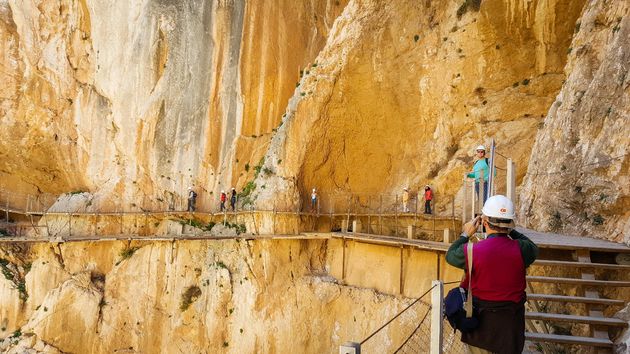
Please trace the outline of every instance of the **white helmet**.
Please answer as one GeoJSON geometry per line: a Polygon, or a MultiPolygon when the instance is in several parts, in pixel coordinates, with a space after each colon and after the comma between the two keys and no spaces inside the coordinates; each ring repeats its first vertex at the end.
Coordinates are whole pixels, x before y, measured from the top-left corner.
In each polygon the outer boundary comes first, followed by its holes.
{"type": "Polygon", "coordinates": [[[224,189],[223,191],[222,189],[221,193],[225,193],[224,189]]]}
{"type": "Polygon", "coordinates": [[[480,145],[476,148],[476,152],[477,151],[481,150],[485,152],[486,150],[485,146],[484,145],[480,145]]]}
{"type": "Polygon", "coordinates": [[[512,228],[515,226],[514,221],[515,216],[514,211],[514,206],[511,200],[502,195],[496,195],[487,199],[482,209],[482,214],[490,219],[487,221],[492,225],[507,228],[512,228]]]}

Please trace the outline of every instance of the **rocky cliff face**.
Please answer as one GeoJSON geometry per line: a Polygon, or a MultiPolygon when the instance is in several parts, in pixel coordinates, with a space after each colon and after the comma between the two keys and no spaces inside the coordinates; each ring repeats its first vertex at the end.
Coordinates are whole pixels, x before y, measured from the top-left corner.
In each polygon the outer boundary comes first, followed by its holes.
{"type": "Polygon", "coordinates": [[[199,191],[208,193],[246,179],[245,164],[254,165],[262,155],[273,129],[277,124],[301,71],[318,52],[336,15],[343,9],[344,1],[314,3],[221,1],[148,1],[136,3],[68,1],[0,1],[0,45],[2,49],[0,78],[3,82],[0,115],[3,121],[0,168],[6,185],[15,191],[56,193],[77,190],[91,191],[99,197],[94,205],[127,207],[141,199],[164,200],[185,194],[187,185],[196,185],[199,191]]]}
{"type": "MultiPolygon", "coordinates": [[[[123,352],[169,353],[178,352],[283,353],[295,351],[318,353],[335,352],[341,343],[351,338],[359,339],[381,325],[404,307],[407,302],[402,298],[378,294],[372,290],[342,286],[327,274],[326,241],[227,241],[193,241],[128,243],[124,241],[51,245],[42,242],[31,247],[4,244],[0,251],[1,266],[5,276],[0,278],[0,338],[0,352],[22,354],[26,347],[45,353],[78,352],[102,353],[123,352]]],[[[375,350],[384,350],[391,340],[401,341],[405,330],[412,328],[422,313],[408,313],[389,330],[381,343],[375,343],[375,350]]]]}
{"type": "Polygon", "coordinates": [[[630,18],[628,14],[630,6],[627,2],[592,2],[587,4],[583,14],[575,27],[576,32],[568,52],[569,60],[565,68],[566,81],[542,124],[532,152],[531,162],[521,192],[521,213],[523,222],[532,227],[554,231],[587,235],[594,235],[630,244],[630,73],[630,18]]]}
{"type": "MultiPolygon", "coordinates": [[[[310,72],[302,81],[289,106],[286,121],[272,141],[265,165],[272,174],[260,176],[257,185],[266,185],[267,189],[259,191],[259,206],[266,207],[279,200],[274,191],[279,188],[289,191],[287,199],[279,202],[290,204],[316,186],[326,194],[345,192],[368,194],[400,192],[404,186],[418,187],[428,183],[435,187],[437,208],[443,210],[461,187],[463,174],[471,167],[473,148],[495,137],[500,151],[517,161],[519,181],[523,177],[538,127],[563,83],[567,49],[582,9],[583,1],[532,1],[524,5],[521,1],[447,2],[404,2],[355,1],[350,3],[335,24],[327,43],[310,72]]],[[[500,170],[499,189],[503,187],[505,174],[500,170]]],[[[505,160],[500,160],[499,165],[505,167],[505,160]]]]}

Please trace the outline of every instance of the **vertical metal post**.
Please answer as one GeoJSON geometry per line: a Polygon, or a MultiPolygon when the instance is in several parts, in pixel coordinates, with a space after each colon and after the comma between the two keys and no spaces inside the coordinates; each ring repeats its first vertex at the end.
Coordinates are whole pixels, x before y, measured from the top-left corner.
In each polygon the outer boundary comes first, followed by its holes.
{"type": "Polygon", "coordinates": [[[495,189],[493,188],[495,183],[494,178],[495,155],[495,142],[493,138],[491,141],[490,154],[488,170],[489,171],[488,182],[488,188],[487,192],[489,197],[493,195],[492,192],[495,189]]]}
{"type": "Polygon", "coordinates": [[[379,234],[382,235],[383,233],[382,216],[383,198],[382,193],[380,196],[379,213],[379,234]]]}
{"type": "Polygon", "coordinates": [[[400,270],[399,289],[399,294],[403,296],[404,288],[404,246],[400,244],[400,270]]]}
{"type": "Polygon", "coordinates": [[[348,195],[347,204],[347,213],[346,226],[346,230],[343,231],[346,232],[347,232],[347,228],[350,224],[350,217],[351,199],[353,197],[349,196],[348,195]]]}
{"type": "Polygon", "coordinates": [[[506,193],[506,197],[511,200],[515,205],[516,203],[516,199],[515,201],[516,196],[515,191],[515,165],[512,159],[508,157],[507,162],[507,170],[506,193]]]}
{"type": "Polygon", "coordinates": [[[395,236],[398,236],[398,196],[396,193],[395,200],[395,221],[394,225],[395,231],[395,236]]]}
{"type": "Polygon", "coordinates": [[[480,172],[479,194],[479,202],[477,208],[477,214],[481,214],[481,209],[483,208],[485,196],[490,191],[487,191],[484,184],[485,178],[485,174],[483,168],[480,172]]]}
{"type": "Polygon", "coordinates": [[[462,224],[466,222],[468,220],[466,210],[468,206],[467,205],[467,180],[468,179],[464,178],[463,182],[463,186],[462,205],[462,224]]]}
{"type": "Polygon", "coordinates": [[[71,237],[72,236],[71,221],[71,217],[72,217],[71,213],[68,213],[69,220],[68,227],[69,230],[68,237],[71,237]]]}
{"type": "Polygon", "coordinates": [[[330,205],[330,225],[331,231],[332,231],[334,223],[334,201],[332,197],[329,197],[330,205]]]}
{"type": "Polygon", "coordinates": [[[368,214],[368,220],[367,233],[370,234],[371,232],[371,196],[368,196],[368,214]]]}
{"type": "Polygon", "coordinates": [[[346,266],[346,241],[345,236],[342,236],[342,281],[345,285],[346,266]]]}
{"type": "Polygon", "coordinates": [[[471,188],[472,195],[471,210],[471,215],[470,217],[471,219],[475,217],[477,205],[478,203],[478,198],[477,200],[478,194],[476,190],[475,191],[475,186],[476,180],[473,179],[472,185],[471,188]]]}
{"type": "Polygon", "coordinates": [[[432,304],[431,311],[431,320],[430,324],[431,328],[430,343],[430,354],[442,354],[443,350],[443,282],[439,280],[432,281],[431,304],[432,304]]]}

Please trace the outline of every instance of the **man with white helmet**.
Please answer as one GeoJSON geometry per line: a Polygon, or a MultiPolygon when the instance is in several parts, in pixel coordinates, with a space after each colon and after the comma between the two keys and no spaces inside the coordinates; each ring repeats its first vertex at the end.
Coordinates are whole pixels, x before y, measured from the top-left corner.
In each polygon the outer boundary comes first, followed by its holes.
{"type": "Polygon", "coordinates": [[[466,176],[470,178],[474,178],[475,182],[475,189],[477,196],[479,193],[479,189],[481,181],[481,175],[483,170],[483,183],[484,187],[483,204],[487,200],[487,196],[489,195],[488,189],[489,167],[488,158],[485,157],[486,153],[485,145],[479,145],[476,149],[476,156],[477,160],[473,167],[473,171],[466,174],[466,176]]]}
{"type": "MultiPolygon", "coordinates": [[[[472,251],[472,272],[471,287],[473,299],[474,312],[479,320],[479,327],[468,333],[462,333],[462,341],[468,344],[471,353],[499,353],[504,354],[521,353],[524,345],[525,318],[524,320],[526,293],[526,268],[534,262],[538,254],[538,248],[529,238],[513,229],[515,216],[513,203],[505,196],[496,195],[489,198],[483,206],[482,215],[465,224],[460,239],[453,243],[446,255],[447,262],[457,268],[468,269],[468,258],[466,248],[470,236],[476,233],[479,225],[483,225],[487,233],[485,239],[474,244],[472,251]]],[[[467,274],[460,287],[468,288],[467,274]]]]}

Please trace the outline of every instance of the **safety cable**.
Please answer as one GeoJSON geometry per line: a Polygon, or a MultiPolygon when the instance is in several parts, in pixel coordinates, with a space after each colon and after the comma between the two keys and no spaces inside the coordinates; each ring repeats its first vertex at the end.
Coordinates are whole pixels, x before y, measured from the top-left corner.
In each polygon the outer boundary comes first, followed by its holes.
{"type": "Polygon", "coordinates": [[[406,311],[411,307],[414,305],[436,287],[436,285],[434,285],[423,294],[404,309],[397,314],[383,325],[375,331],[362,341],[359,343],[362,345],[380,331],[406,311]]]}

